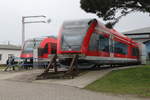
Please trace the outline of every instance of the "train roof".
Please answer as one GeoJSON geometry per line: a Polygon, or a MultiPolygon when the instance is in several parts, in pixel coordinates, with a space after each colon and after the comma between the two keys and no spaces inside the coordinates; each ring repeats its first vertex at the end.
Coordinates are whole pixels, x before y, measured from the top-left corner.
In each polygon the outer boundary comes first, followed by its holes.
{"type": "Polygon", "coordinates": [[[64,24],[66,28],[74,27],[72,26],[72,22],[75,26],[77,24],[80,28],[81,26],[80,25],[84,26],[85,24],[85,26],[90,24],[91,22],[96,21],[101,28],[106,29],[104,30],[110,33],[113,33],[117,35],[119,35],[123,37],[128,37],[123,34],[118,32],[114,29],[110,29],[108,28],[102,23],[98,20],[93,18],[93,19],[88,18],[90,19],[88,19],[84,19],[76,20],[72,20],[64,21],[63,26],[64,24]],[[70,25],[71,25],[71,26],[70,27],[70,25]]]}
{"type": "Polygon", "coordinates": [[[26,41],[30,41],[35,40],[36,41],[37,40],[41,41],[47,38],[52,38],[57,39],[57,37],[53,36],[41,36],[43,37],[38,37],[26,40],[26,41]]]}
{"type": "Polygon", "coordinates": [[[94,18],[93,19],[91,18],[89,19],[84,19],[76,20],[72,20],[64,21],[63,26],[65,28],[67,28],[78,27],[76,26],[81,27],[87,27],[87,26],[91,24],[89,23],[96,21],[98,24],[101,30],[102,28],[103,30],[104,31],[109,34],[112,34],[120,38],[123,38],[124,40],[129,41],[134,44],[138,44],[131,39],[125,35],[119,32],[114,29],[110,29],[108,28],[102,23],[98,20],[94,18]],[[72,24],[73,22],[73,26],[72,24]]]}
{"type": "Polygon", "coordinates": [[[55,36],[41,36],[44,38],[52,38],[57,39],[57,37],[55,36]]]}
{"type": "Polygon", "coordinates": [[[65,24],[69,24],[69,25],[73,23],[77,23],[78,25],[80,23],[89,24],[87,23],[93,19],[80,19],[78,20],[67,20],[62,23],[65,24]]]}
{"type": "Polygon", "coordinates": [[[124,38],[123,39],[130,42],[134,44],[138,44],[130,38],[123,34],[119,32],[114,29],[107,28],[104,24],[99,21],[95,19],[93,19],[97,21],[98,25],[106,31],[108,32],[106,33],[112,34],[120,38],[124,38]]]}

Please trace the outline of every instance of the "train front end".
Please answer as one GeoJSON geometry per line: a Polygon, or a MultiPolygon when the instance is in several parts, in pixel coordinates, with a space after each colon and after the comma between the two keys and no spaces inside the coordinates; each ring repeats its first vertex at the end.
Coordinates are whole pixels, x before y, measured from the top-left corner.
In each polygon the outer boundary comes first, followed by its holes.
{"type": "Polygon", "coordinates": [[[88,43],[90,36],[87,36],[90,34],[91,28],[90,30],[91,24],[91,20],[81,20],[77,21],[70,21],[64,22],[64,23],[60,32],[58,38],[57,53],[60,59],[61,64],[66,65],[68,66],[70,63],[74,55],[78,55],[79,56],[79,60],[78,61],[80,65],[83,64],[81,65],[86,65],[87,67],[87,63],[88,62],[84,61],[84,57],[85,57],[88,45],[88,43]]]}
{"type": "Polygon", "coordinates": [[[33,52],[34,48],[36,48],[41,44],[39,43],[43,40],[39,39],[33,39],[25,41],[24,45],[21,52],[20,58],[25,59],[32,59],[33,57],[33,52]]]}

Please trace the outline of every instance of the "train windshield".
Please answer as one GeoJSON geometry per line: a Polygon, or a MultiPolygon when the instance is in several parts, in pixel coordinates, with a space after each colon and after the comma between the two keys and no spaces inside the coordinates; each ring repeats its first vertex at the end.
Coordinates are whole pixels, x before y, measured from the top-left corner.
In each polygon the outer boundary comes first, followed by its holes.
{"type": "Polygon", "coordinates": [[[36,48],[41,44],[39,43],[43,40],[32,40],[25,42],[24,46],[23,53],[32,53],[34,48],[36,48]]]}
{"type": "Polygon", "coordinates": [[[88,22],[86,21],[80,21],[78,22],[72,22],[64,23],[63,27],[62,36],[62,42],[61,40],[62,47],[61,47],[63,51],[79,51],[81,48],[82,42],[84,38],[88,28],[88,22]]]}

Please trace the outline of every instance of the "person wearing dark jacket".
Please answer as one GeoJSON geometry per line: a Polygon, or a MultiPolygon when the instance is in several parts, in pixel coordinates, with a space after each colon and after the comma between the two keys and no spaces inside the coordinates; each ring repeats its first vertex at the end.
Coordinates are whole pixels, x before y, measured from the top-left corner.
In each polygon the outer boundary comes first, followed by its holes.
{"type": "Polygon", "coordinates": [[[14,61],[14,56],[13,58],[12,56],[8,58],[6,62],[7,66],[4,71],[7,71],[7,69],[12,67],[13,69],[14,70],[15,70],[14,61]]]}

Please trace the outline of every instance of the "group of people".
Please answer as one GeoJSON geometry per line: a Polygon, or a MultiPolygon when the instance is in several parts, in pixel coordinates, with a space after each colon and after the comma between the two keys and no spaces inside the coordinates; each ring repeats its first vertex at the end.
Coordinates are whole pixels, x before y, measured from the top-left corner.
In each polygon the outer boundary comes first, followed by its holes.
{"type": "Polygon", "coordinates": [[[19,68],[27,69],[25,70],[29,69],[33,69],[33,59],[32,58],[30,59],[23,59],[23,61],[21,62],[15,62],[15,57],[14,56],[10,56],[10,58],[9,56],[6,62],[6,66],[7,65],[5,69],[3,70],[6,71],[9,69],[15,70],[15,68],[17,65],[21,67],[19,68]]]}

